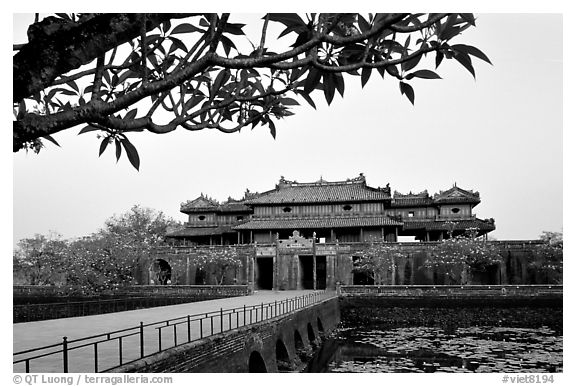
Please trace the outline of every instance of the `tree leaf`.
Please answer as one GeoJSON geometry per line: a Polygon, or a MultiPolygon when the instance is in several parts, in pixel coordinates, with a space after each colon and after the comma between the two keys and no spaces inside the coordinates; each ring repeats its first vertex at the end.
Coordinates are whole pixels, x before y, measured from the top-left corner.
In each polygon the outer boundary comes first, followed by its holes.
{"type": "Polygon", "coordinates": [[[173,43],[173,47],[177,47],[173,50],[171,46],[170,52],[171,51],[176,51],[176,49],[180,49],[185,52],[189,51],[188,50],[186,46],[180,39],[173,37],[169,37],[169,38],[173,43]]]}
{"type": "Polygon", "coordinates": [[[205,31],[189,23],[182,23],[175,27],[170,33],[173,34],[190,33],[197,32],[204,33],[205,31]]]}
{"type": "Polygon", "coordinates": [[[79,89],[77,83],[73,80],[71,80],[66,83],[66,84],[74,90],[75,90],[77,94],[79,93],[79,89]]]}
{"type": "Polygon", "coordinates": [[[315,109],[316,109],[316,106],[313,100],[309,94],[304,93],[300,93],[301,96],[315,109]]]}
{"type": "Polygon", "coordinates": [[[361,83],[363,89],[365,85],[368,81],[370,77],[372,70],[373,69],[369,67],[366,67],[362,68],[361,79],[361,83]]]}
{"type": "Polygon", "coordinates": [[[135,108],[127,113],[123,118],[123,119],[127,120],[131,120],[135,118],[137,114],[137,108],[135,108]]]}
{"type": "Polygon", "coordinates": [[[292,98],[281,98],[277,101],[279,102],[283,105],[286,106],[295,105],[299,105],[298,101],[292,98]]]}
{"type": "Polygon", "coordinates": [[[227,23],[224,27],[224,33],[229,33],[235,35],[243,35],[245,34],[243,30],[242,29],[245,25],[246,24],[234,23],[227,23]]]}
{"type": "Polygon", "coordinates": [[[59,147],[60,147],[60,146],[56,140],[51,136],[49,135],[45,135],[47,136],[42,137],[48,140],[53,143],[59,147]]]}
{"type": "Polygon", "coordinates": [[[218,93],[218,92],[222,86],[228,79],[230,74],[228,69],[224,69],[219,72],[219,73],[214,81],[214,82],[210,90],[210,100],[214,99],[214,98],[218,93]]]}
{"type": "Polygon", "coordinates": [[[268,119],[268,121],[270,132],[273,138],[276,139],[276,129],[275,125],[271,119],[268,119]]]}
{"type": "Polygon", "coordinates": [[[444,54],[440,51],[436,51],[436,56],[435,61],[436,69],[438,68],[442,61],[444,57],[444,54]]]}
{"type": "Polygon", "coordinates": [[[336,87],[336,82],[334,78],[334,74],[330,73],[324,73],[323,76],[324,94],[328,105],[330,105],[333,99],[335,93],[336,87]]]}
{"type": "Polygon", "coordinates": [[[333,76],[333,78],[335,82],[336,89],[340,94],[343,98],[344,91],[345,89],[345,85],[343,77],[341,73],[334,73],[333,76]]]}
{"type": "Polygon", "coordinates": [[[454,58],[466,68],[473,76],[475,79],[475,71],[472,64],[470,56],[466,53],[458,51],[455,51],[455,53],[454,58]]]}
{"type": "Polygon", "coordinates": [[[402,94],[406,95],[410,102],[414,105],[414,101],[415,97],[414,92],[412,86],[404,82],[399,82],[400,90],[402,94]]]}
{"type": "Polygon", "coordinates": [[[361,33],[364,33],[370,30],[370,25],[362,15],[358,14],[358,23],[361,33]]]}
{"type": "Polygon", "coordinates": [[[468,45],[460,44],[456,44],[451,46],[452,49],[456,51],[465,53],[476,57],[490,64],[492,64],[490,60],[482,51],[475,47],[468,45]]]}
{"type": "Polygon", "coordinates": [[[232,48],[234,48],[236,51],[237,49],[234,43],[229,38],[225,36],[221,36],[221,42],[225,51],[226,55],[229,55],[232,48]]]}
{"type": "Polygon", "coordinates": [[[460,17],[470,24],[474,26],[475,26],[475,18],[473,13],[459,13],[460,17]]]}
{"type": "Polygon", "coordinates": [[[121,155],[122,151],[122,149],[120,141],[116,138],[113,140],[115,141],[116,149],[116,153],[117,163],[121,155]]]}
{"type": "Polygon", "coordinates": [[[389,65],[385,67],[386,71],[387,72],[391,75],[395,77],[398,77],[399,75],[398,69],[393,65],[389,65]]]}
{"type": "Polygon", "coordinates": [[[100,145],[99,152],[99,158],[102,155],[109,143],[109,137],[107,137],[103,139],[100,145]]]}
{"type": "Polygon", "coordinates": [[[441,79],[441,77],[436,73],[432,71],[428,70],[418,70],[412,73],[411,73],[406,76],[406,79],[409,80],[415,77],[426,79],[441,79]]]}
{"type": "Polygon", "coordinates": [[[306,24],[300,17],[300,16],[295,13],[269,13],[268,16],[270,21],[280,22],[288,27],[301,25],[306,26],[306,24]]]}
{"type": "Polygon", "coordinates": [[[312,92],[316,87],[320,81],[322,76],[322,75],[318,69],[314,68],[310,68],[310,70],[305,82],[304,87],[304,92],[308,94],[312,92]]]}
{"type": "Polygon", "coordinates": [[[121,142],[126,152],[129,161],[136,170],[139,170],[140,161],[138,153],[136,149],[130,141],[126,138],[121,138],[121,142]]]}
{"type": "Polygon", "coordinates": [[[405,62],[402,62],[401,65],[403,71],[409,71],[415,67],[417,66],[423,55],[421,53],[413,58],[405,62]]]}
{"type": "Polygon", "coordinates": [[[89,125],[88,125],[83,128],[82,128],[78,134],[78,135],[92,131],[100,130],[99,128],[89,125]]]}

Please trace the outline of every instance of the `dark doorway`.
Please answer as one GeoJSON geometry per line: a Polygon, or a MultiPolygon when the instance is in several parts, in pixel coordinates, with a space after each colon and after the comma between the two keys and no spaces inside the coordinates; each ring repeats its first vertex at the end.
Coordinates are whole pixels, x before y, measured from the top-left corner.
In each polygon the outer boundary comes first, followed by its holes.
{"type": "Polygon", "coordinates": [[[206,271],[201,268],[197,267],[196,269],[195,276],[194,284],[198,285],[202,285],[206,284],[206,282],[207,276],[206,271]]]}
{"type": "Polygon", "coordinates": [[[269,257],[263,258],[256,258],[257,271],[256,284],[258,289],[262,289],[269,290],[273,289],[273,258],[269,257]]]}
{"type": "Polygon", "coordinates": [[[353,260],[354,267],[353,274],[353,285],[374,285],[374,280],[373,276],[368,273],[369,272],[358,270],[356,269],[357,263],[357,262],[360,258],[354,255],[353,260]]]}
{"type": "Polygon", "coordinates": [[[153,264],[152,268],[153,274],[153,279],[156,284],[163,285],[171,284],[171,266],[166,260],[162,259],[157,259],[153,264]]]}
{"type": "Polygon", "coordinates": [[[253,351],[250,356],[249,359],[249,373],[267,373],[267,371],[265,363],[261,355],[257,351],[253,351]]]}
{"type": "Polygon", "coordinates": [[[316,289],[326,289],[326,257],[324,256],[316,256],[316,289]]]}
{"type": "Polygon", "coordinates": [[[314,289],[314,277],[313,256],[299,256],[300,266],[300,282],[302,289],[314,289]]]}

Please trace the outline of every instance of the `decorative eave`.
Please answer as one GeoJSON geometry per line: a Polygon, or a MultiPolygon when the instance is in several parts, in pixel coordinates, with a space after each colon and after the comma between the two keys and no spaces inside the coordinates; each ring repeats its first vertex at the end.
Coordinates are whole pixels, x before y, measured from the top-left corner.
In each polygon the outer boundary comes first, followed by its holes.
{"type": "Polygon", "coordinates": [[[470,203],[476,205],[480,203],[480,193],[472,190],[465,190],[455,185],[451,189],[434,194],[433,200],[434,204],[440,204],[463,203],[470,203]]]}
{"type": "Polygon", "coordinates": [[[174,238],[192,237],[209,236],[214,236],[233,233],[236,233],[231,226],[217,226],[215,227],[187,227],[178,229],[168,233],[166,233],[165,237],[174,238]]]}
{"type": "Polygon", "coordinates": [[[187,214],[196,213],[215,212],[220,205],[217,201],[212,199],[202,194],[198,198],[181,203],[180,211],[187,214]]]}
{"type": "Polygon", "coordinates": [[[404,221],[403,228],[405,230],[415,230],[420,229],[428,231],[440,230],[449,231],[465,231],[469,229],[478,229],[480,232],[485,233],[495,230],[495,223],[494,219],[489,219],[485,220],[481,219],[471,219],[469,220],[436,221],[435,220],[425,221],[404,221]]]}
{"type": "Polygon", "coordinates": [[[402,226],[402,222],[386,216],[358,217],[328,217],[306,218],[296,218],[280,219],[276,218],[264,219],[254,219],[242,224],[232,227],[236,230],[263,230],[268,229],[272,230],[287,229],[307,229],[330,228],[368,227],[397,226],[402,226]]]}

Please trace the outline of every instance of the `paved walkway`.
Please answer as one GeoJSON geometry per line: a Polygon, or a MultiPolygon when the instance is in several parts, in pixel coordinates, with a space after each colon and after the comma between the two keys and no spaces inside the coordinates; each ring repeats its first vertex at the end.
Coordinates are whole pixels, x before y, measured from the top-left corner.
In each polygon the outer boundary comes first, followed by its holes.
{"type": "MultiPolygon", "coordinates": [[[[98,315],[13,324],[13,353],[62,342],[62,337],[66,336],[68,341],[127,328],[138,327],[141,321],[145,324],[192,315],[247,306],[252,306],[294,298],[313,293],[315,291],[258,291],[253,295],[213,300],[98,315]]],[[[69,372],[95,372],[94,357],[98,356],[98,371],[119,365],[119,352],[122,352],[123,364],[140,356],[140,334],[124,338],[120,346],[117,339],[95,345],[89,341],[86,347],[69,351],[69,372]]],[[[159,351],[159,334],[161,337],[161,348],[165,349],[174,346],[175,332],[179,344],[187,339],[187,325],[184,323],[174,327],[162,328],[160,334],[156,326],[146,327],[144,332],[145,342],[145,356],[159,351]]],[[[202,325],[196,320],[191,333],[191,340],[200,338],[200,327],[204,336],[210,335],[211,328],[216,333],[220,331],[221,322],[225,331],[243,325],[244,314],[235,313],[220,320],[219,316],[213,319],[213,327],[210,319],[204,320],[202,325]]],[[[62,353],[32,360],[30,364],[30,372],[63,372],[62,353]]],[[[25,368],[23,363],[14,365],[14,372],[23,372],[25,368]]],[[[33,354],[26,354],[13,359],[21,359],[33,354]]],[[[256,315],[247,311],[247,317],[256,315]]],[[[50,350],[60,350],[61,346],[50,350]]],[[[258,318],[262,318],[260,309],[258,318]]]]}

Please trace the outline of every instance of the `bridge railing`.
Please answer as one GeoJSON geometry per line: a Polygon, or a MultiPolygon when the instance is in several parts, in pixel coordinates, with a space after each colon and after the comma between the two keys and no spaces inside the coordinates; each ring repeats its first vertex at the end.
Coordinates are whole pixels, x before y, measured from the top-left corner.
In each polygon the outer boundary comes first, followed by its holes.
{"type": "Polygon", "coordinates": [[[288,314],[335,296],[334,292],[316,291],[305,295],[278,301],[250,305],[185,316],[146,324],[142,322],[137,326],[71,340],[66,337],[61,338],[63,342],[13,353],[14,372],[104,372],[174,347],[288,314]]]}

